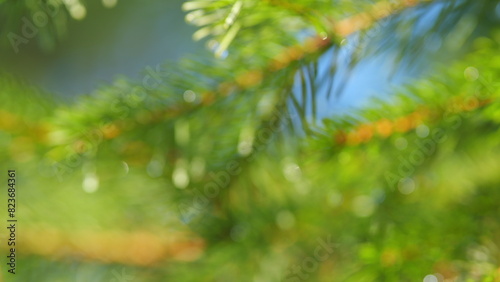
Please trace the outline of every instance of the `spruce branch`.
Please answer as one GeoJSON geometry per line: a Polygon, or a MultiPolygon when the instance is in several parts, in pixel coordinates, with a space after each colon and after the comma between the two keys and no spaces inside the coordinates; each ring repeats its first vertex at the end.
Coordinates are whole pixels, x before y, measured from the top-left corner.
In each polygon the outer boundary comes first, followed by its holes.
{"type": "MultiPolygon", "coordinates": [[[[210,90],[205,90],[200,93],[200,104],[190,104],[182,102],[171,105],[166,105],[163,109],[153,110],[140,126],[157,123],[162,121],[176,118],[180,116],[192,113],[198,109],[212,105],[224,98],[253,88],[261,84],[263,80],[299,61],[309,56],[316,56],[337,43],[333,38],[322,35],[317,35],[304,40],[304,42],[287,48],[269,60],[268,64],[264,67],[245,71],[234,78],[221,82],[210,90]]],[[[343,37],[347,36],[355,32],[366,28],[380,20],[399,12],[403,9],[413,7],[421,1],[397,1],[395,5],[388,1],[373,7],[368,11],[355,16],[350,17],[333,24],[331,28],[333,36],[339,35],[343,37]]],[[[105,127],[112,126],[118,128],[117,133],[111,139],[118,137],[124,130],[121,124],[134,124],[138,117],[134,115],[126,120],[117,121],[105,127]]],[[[102,130],[101,127],[96,130],[102,130]]]]}
{"type": "Polygon", "coordinates": [[[205,244],[203,240],[188,232],[162,233],[147,231],[73,231],[69,232],[61,229],[47,226],[41,229],[33,226],[26,226],[22,235],[24,255],[34,255],[46,257],[49,259],[64,260],[69,258],[111,264],[119,264],[146,267],[153,267],[162,262],[188,262],[198,259],[205,249],[205,244]],[[134,245],[134,249],[129,248],[134,245]]]}

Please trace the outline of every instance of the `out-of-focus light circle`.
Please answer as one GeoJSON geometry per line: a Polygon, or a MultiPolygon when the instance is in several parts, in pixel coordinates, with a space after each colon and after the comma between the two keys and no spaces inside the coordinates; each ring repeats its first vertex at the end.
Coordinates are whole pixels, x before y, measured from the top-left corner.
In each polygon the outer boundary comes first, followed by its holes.
{"type": "Polygon", "coordinates": [[[414,192],[416,186],[414,181],[410,178],[403,178],[405,179],[401,179],[398,184],[398,189],[402,194],[407,195],[408,195],[414,192]]]}
{"type": "Polygon", "coordinates": [[[423,282],[439,282],[438,278],[434,275],[430,274],[426,276],[425,276],[423,280],[423,282]]]}
{"type": "Polygon", "coordinates": [[[249,141],[240,141],[242,142],[238,143],[238,153],[243,156],[247,156],[251,154],[253,150],[253,142],[249,141]]]}
{"type": "Polygon", "coordinates": [[[118,1],[116,0],[102,0],[103,5],[108,8],[111,8],[115,6],[116,5],[118,1]]]}
{"type": "Polygon", "coordinates": [[[416,134],[421,138],[426,138],[429,134],[430,131],[428,126],[427,126],[423,124],[421,125],[419,125],[416,129],[416,134]]]}
{"type": "Polygon", "coordinates": [[[189,184],[190,180],[189,181],[189,176],[187,170],[183,167],[178,167],[173,171],[172,178],[173,182],[176,187],[180,189],[182,189],[186,188],[189,184]]]}
{"type": "Polygon", "coordinates": [[[70,14],[74,19],[78,20],[82,20],[86,15],[86,7],[79,3],[69,7],[69,10],[70,14]]]}
{"type": "Polygon", "coordinates": [[[99,181],[95,173],[88,173],[85,177],[83,181],[82,187],[85,192],[89,193],[93,193],[97,191],[99,186],[99,181]]]}
{"type": "Polygon", "coordinates": [[[302,173],[300,167],[296,164],[292,162],[288,162],[284,164],[283,169],[283,173],[286,179],[292,182],[297,181],[298,181],[301,179],[302,173]]]}
{"type": "Polygon", "coordinates": [[[464,76],[466,79],[470,81],[474,81],[478,79],[479,77],[479,70],[474,67],[467,67],[464,72],[464,76]]]}
{"type": "Polygon", "coordinates": [[[183,97],[186,102],[191,103],[195,101],[196,99],[196,94],[195,92],[191,90],[188,90],[184,92],[183,97]]]}

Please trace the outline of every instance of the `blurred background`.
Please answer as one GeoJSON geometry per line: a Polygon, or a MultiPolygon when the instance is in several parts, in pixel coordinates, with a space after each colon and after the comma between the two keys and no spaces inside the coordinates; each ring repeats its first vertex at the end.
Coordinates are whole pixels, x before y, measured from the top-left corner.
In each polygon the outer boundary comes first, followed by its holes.
{"type": "MultiPolygon", "coordinates": [[[[185,23],[181,6],[183,1],[148,1],[147,5],[130,1],[90,1],[85,7],[85,16],[81,19],[64,22],[65,33],[57,44],[41,49],[38,36],[27,43],[20,45],[18,54],[8,42],[4,42],[0,58],[2,70],[24,78],[25,80],[60,96],[70,98],[80,94],[88,93],[100,85],[109,84],[117,75],[124,75],[132,79],[139,77],[139,73],[147,66],[154,66],[166,61],[174,62],[183,56],[193,52],[200,51],[202,47],[190,38],[195,28],[185,23]]],[[[4,38],[8,32],[21,33],[21,26],[14,26],[10,29],[3,30],[4,38]]],[[[4,17],[8,16],[8,10],[4,7],[4,17]]],[[[60,7],[61,15],[65,12],[60,7]]]]}

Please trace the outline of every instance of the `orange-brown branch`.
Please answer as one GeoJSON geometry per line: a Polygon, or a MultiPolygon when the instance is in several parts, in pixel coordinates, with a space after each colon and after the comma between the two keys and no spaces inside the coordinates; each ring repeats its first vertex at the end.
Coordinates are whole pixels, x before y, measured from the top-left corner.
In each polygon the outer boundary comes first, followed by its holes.
{"type": "Polygon", "coordinates": [[[90,260],[105,263],[118,263],[128,265],[151,266],[164,261],[189,261],[196,260],[203,253],[205,245],[203,240],[190,234],[184,233],[155,233],[143,231],[126,232],[122,231],[105,231],[97,232],[93,231],[67,232],[51,227],[42,227],[44,228],[23,227],[23,232],[19,233],[18,242],[21,255],[37,255],[62,260],[69,259],[90,260]]]}
{"type": "MultiPolygon", "coordinates": [[[[345,146],[343,145],[353,146],[369,142],[373,137],[377,136],[381,138],[386,138],[395,133],[405,133],[416,128],[425,121],[436,115],[429,107],[422,106],[415,111],[407,115],[394,120],[391,120],[384,118],[374,122],[361,124],[354,129],[348,132],[342,131],[338,131],[333,134],[333,140],[336,145],[345,146]]],[[[451,112],[458,113],[471,111],[491,103],[493,100],[479,100],[474,97],[466,100],[459,97],[453,97],[448,102],[448,110],[451,112]]]]}

